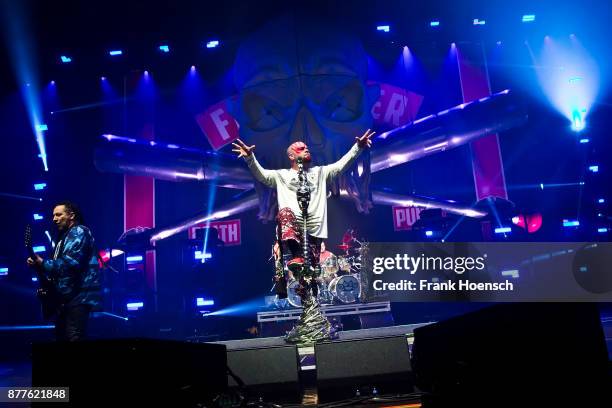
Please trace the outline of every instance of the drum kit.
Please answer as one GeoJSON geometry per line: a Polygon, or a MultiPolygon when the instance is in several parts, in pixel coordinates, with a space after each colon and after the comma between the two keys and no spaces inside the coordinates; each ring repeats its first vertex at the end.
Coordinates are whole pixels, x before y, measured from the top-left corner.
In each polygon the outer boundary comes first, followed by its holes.
{"type": "MultiPolygon", "coordinates": [[[[324,244],[321,250],[320,261],[321,275],[317,278],[318,290],[317,299],[321,305],[340,304],[347,304],[359,302],[361,294],[361,276],[362,254],[368,243],[360,241],[355,238],[353,230],[349,230],[343,235],[342,244],[336,246],[341,251],[337,255],[325,249],[324,244]]],[[[292,279],[288,282],[288,303],[295,307],[301,307],[301,300],[296,291],[298,284],[298,280],[292,279]]]]}

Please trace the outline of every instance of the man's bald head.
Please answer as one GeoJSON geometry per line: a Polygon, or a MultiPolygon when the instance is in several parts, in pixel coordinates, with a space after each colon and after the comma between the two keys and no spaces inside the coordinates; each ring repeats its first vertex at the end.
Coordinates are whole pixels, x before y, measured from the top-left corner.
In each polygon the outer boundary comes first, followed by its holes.
{"type": "Polygon", "coordinates": [[[308,163],[311,161],[311,156],[308,147],[303,141],[298,141],[291,144],[287,149],[287,155],[293,166],[293,164],[298,158],[302,158],[303,162],[308,163]]]}

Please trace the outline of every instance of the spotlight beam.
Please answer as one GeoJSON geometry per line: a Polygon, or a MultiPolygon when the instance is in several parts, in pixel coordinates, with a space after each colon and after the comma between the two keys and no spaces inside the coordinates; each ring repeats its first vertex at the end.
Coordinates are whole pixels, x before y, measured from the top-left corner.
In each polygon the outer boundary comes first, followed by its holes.
{"type": "Polygon", "coordinates": [[[241,214],[258,206],[258,199],[255,191],[249,193],[237,200],[229,203],[212,212],[206,211],[172,226],[159,230],[151,235],[150,242],[153,246],[155,242],[169,237],[187,230],[192,227],[199,224],[241,214]]]}
{"type": "Polygon", "coordinates": [[[0,26],[2,27],[6,38],[15,76],[22,85],[22,95],[42,162],[44,170],[48,172],[48,166],[44,132],[38,128],[43,122],[41,100],[37,85],[38,81],[36,57],[36,42],[31,34],[33,30],[28,27],[28,20],[22,2],[11,2],[11,5],[2,3],[0,13],[0,26]]]}
{"type": "MultiPolygon", "coordinates": [[[[212,212],[207,211],[156,232],[150,238],[150,243],[153,244],[157,241],[164,239],[187,230],[190,228],[199,224],[213,221],[231,216],[235,216],[255,208],[258,206],[258,199],[255,191],[244,194],[245,196],[231,203],[227,204],[212,212]]],[[[376,190],[372,192],[372,199],[375,204],[386,205],[409,206],[419,206],[427,208],[439,208],[448,212],[466,217],[479,218],[486,216],[488,213],[464,206],[430,198],[425,198],[413,196],[401,195],[376,190]]],[[[348,194],[344,190],[341,194],[343,198],[348,198],[348,194]]],[[[143,233],[150,233],[150,230],[143,233]]]]}
{"type": "Polygon", "coordinates": [[[428,209],[433,208],[438,208],[454,214],[474,218],[480,218],[486,216],[486,212],[474,209],[470,207],[464,206],[457,204],[450,203],[446,201],[432,198],[425,198],[416,196],[395,194],[383,191],[373,190],[372,193],[372,199],[374,204],[394,206],[413,206],[424,207],[428,209]]]}
{"type": "Polygon", "coordinates": [[[219,152],[208,152],[197,149],[187,148],[155,142],[107,134],[102,136],[99,144],[95,151],[94,163],[98,171],[147,176],[170,181],[180,181],[195,180],[208,181],[222,187],[246,190],[252,189],[254,185],[252,176],[242,161],[230,155],[219,152]]]}
{"type": "Polygon", "coordinates": [[[0,192],[0,196],[18,199],[27,200],[38,201],[42,201],[42,198],[38,197],[29,196],[4,192],[0,192]]]}
{"type": "MultiPolygon", "coordinates": [[[[503,131],[522,124],[526,121],[527,116],[522,107],[508,91],[503,91],[497,94],[468,103],[416,120],[409,124],[384,133],[375,139],[371,154],[371,172],[373,173],[460,146],[492,133],[503,131]]],[[[218,186],[247,190],[254,187],[253,179],[241,160],[218,152],[212,153],[194,149],[164,149],[159,146],[151,147],[147,141],[105,134],[101,144],[96,151],[95,164],[99,171],[149,176],[170,181],[179,181],[189,178],[204,180],[218,180],[218,186]],[[211,166],[213,156],[209,155],[214,155],[215,166],[211,166]]]]}
{"type": "Polygon", "coordinates": [[[434,154],[464,145],[484,136],[506,130],[524,124],[527,119],[527,114],[514,96],[506,90],[479,100],[462,104],[429,116],[414,121],[408,124],[384,133],[377,137],[374,141],[374,148],[371,153],[371,172],[373,173],[434,154]]]}

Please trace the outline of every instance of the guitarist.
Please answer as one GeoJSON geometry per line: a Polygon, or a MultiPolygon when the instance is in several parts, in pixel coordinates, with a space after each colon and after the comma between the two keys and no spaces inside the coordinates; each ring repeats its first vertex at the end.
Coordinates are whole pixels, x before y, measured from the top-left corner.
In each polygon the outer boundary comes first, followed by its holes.
{"type": "MultiPolygon", "coordinates": [[[[291,169],[270,170],[264,169],[257,161],[254,154],[255,145],[249,146],[239,139],[232,146],[239,157],[244,157],[251,172],[256,179],[267,186],[276,189],[278,200],[278,236],[284,267],[276,266],[276,287],[279,297],[286,297],[286,279],[284,270],[293,274],[300,283],[296,291],[301,298],[304,306],[304,300],[311,298],[311,294],[316,297],[317,285],[313,276],[298,276],[305,262],[304,255],[302,225],[302,214],[296,193],[299,187],[300,163],[310,191],[307,213],[307,223],[308,263],[318,269],[321,241],[327,238],[327,183],[349,169],[361,152],[371,146],[371,137],[375,134],[368,129],[361,137],[356,137],[356,143],[344,156],[334,163],[323,166],[311,166],[312,159],[307,145],[302,142],[295,142],[287,148],[287,155],[291,165],[291,169]]],[[[308,338],[308,342],[328,339],[329,335],[323,330],[308,338]]],[[[294,329],[285,340],[292,342],[302,341],[305,336],[293,336],[294,329]]],[[[311,332],[317,332],[316,327],[311,332]]]]}
{"type": "Polygon", "coordinates": [[[27,259],[27,264],[48,278],[58,294],[59,303],[56,314],[55,325],[56,337],[58,341],[77,341],[85,338],[90,312],[99,309],[101,305],[101,274],[96,256],[94,239],[90,230],[84,225],[80,210],[75,204],[68,201],[62,201],[55,205],[53,211],[53,222],[58,231],[58,241],[51,259],[44,259],[36,254],[27,259]]]}

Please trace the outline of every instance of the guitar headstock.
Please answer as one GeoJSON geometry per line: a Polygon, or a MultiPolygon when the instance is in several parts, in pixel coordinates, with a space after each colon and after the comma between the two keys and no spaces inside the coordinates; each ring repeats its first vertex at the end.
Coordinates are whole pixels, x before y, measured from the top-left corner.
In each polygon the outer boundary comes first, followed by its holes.
{"type": "Polygon", "coordinates": [[[32,230],[31,225],[27,224],[25,228],[24,235],[24,243],[29,256],[32,257],[34,256],[34,252],[32,246],[32,230]]]}

